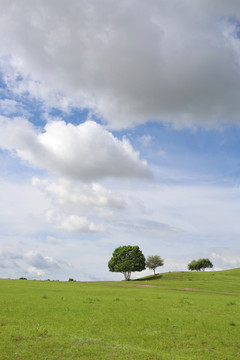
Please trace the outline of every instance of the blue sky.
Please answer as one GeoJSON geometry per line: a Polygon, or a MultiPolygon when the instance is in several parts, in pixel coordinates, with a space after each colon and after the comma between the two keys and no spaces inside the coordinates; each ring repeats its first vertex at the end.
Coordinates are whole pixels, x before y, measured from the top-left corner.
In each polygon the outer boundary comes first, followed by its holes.
{"type": "MultiPolygon", "coordinates": [[[[240,6],[234,1],[191,2],[180,0],[173,3],[150,0],[122,2],[99,0],[82,1],[72,0],[68,5],[62,0],[57,2],[41,0],[37,3],[27,0],[20,2],[3,0],[1,4],[0,91],[0,277],[45,279],[118,280],[123,276],[108,272],[107,263],[116,247],[122,245],[139,245],[145,256],[159,254],[165,261],[163,271],[185,270],[193,258],[210,257],[216,271],[240,266],[239,223],[240,201],[239,174],[240,136],[239,119],[240,49],[239,30],[240,6]]],[[[142,275],[150,274],[148,269],[142,275]]]]}

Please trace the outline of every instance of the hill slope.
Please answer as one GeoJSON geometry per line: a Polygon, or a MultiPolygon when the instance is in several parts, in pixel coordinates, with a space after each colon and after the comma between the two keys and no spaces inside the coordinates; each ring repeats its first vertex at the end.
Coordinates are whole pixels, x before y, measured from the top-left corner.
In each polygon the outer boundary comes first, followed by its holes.
{"type": "Polygon", "coordinates": [[[230,270],[222,271],[213,272],[215,271],[197,272],[176,272],[164,273],[143,278],[138,279],[133,281],[134,283],[141,282],[141,285],[151,285],[158,286],[163,288],[172,289],[179,289],[186,290],[195,289],[204,290],[214,292],[219,292],[223,293],[226,292],[238,294],[240,295],[240,268],[230,270]]]}

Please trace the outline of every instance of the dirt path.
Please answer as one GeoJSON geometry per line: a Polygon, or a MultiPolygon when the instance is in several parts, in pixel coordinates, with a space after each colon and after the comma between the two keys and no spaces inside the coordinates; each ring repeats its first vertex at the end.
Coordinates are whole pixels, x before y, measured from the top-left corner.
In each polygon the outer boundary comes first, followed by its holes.
{"type": "Polygon", "coordinates": [[[159,288],[165,290],[183,291],[198,292],[211,293],[225,295],[240,296],[240,294],[238,293],[224,292],[218,291],[214,291],[202,289],[192,288],[171,288],[154,285],[138,284],[130,284],[128,285],[137,287],[154,288],[159,288]]]}
{"type": "Polygon", "coordinates": [[[156,287],[158,286],[150,285],[138,285],[132,284],[130,285],[135,285],[137,287],[147,287],[150,288],[148,287],[154,288],[152,287],[156,287]]]}

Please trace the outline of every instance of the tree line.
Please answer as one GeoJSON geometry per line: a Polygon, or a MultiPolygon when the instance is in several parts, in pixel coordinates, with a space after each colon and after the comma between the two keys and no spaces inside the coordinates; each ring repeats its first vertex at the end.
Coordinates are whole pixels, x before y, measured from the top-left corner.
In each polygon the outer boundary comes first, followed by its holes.
{"type": "MultiPolygon", "coordinates": [[[[112,257],[108,263],[108,267],[111,272],[121,272],[124,276],[125,280],[130,280],[131,273],[137,271],[139,272],[146,269],[146,267],[154,271],[154,275],[156,275],[156,268],[164,265],[164,260],[158,255],[148,256],[146,260],[142,252],[139,248],[139,246],[132,246],[128,245],[126,246],[121,246],[115,249],[112,255],[112,257]]],[[[194,270],[199,271],[203,270],[203,271],[207,268],[211,268],[214,266],[209,259],[199,259],[198,261],[194,260],[188,264],[188,269],[192,271],[194,270]]]]}

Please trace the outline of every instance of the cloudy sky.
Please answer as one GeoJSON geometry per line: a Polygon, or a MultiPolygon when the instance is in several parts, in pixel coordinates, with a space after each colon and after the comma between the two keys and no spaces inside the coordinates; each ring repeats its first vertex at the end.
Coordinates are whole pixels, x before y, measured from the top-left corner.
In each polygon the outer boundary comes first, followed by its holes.
{"type": "MultiPolygon", "coordinates": [[[[0,277],[39,279],[115,280],[122,279],[122,275],[108,272],[107,264],[115,248],[121,245],[139,245],[145,256],[159,254],[165,261],[162,271],[186,270],[189,262],[200,257],[209,257],[217,270],[240,267],[240,5],[238,0],[171,0],[68,0],[0,0],[0,267],[0,277]]],[[[142,275],[151,273],[147,269],[142,275]]]]}

